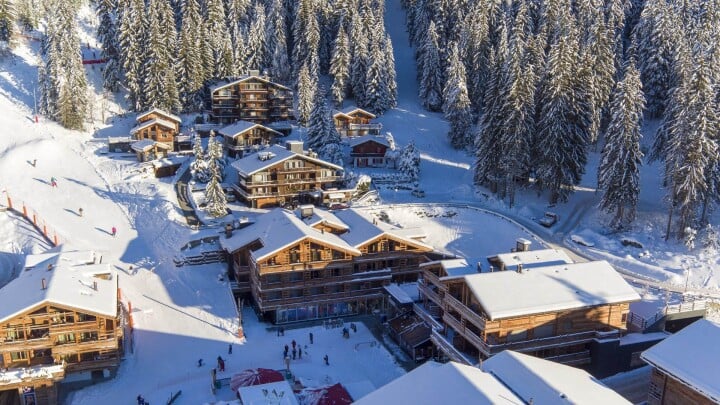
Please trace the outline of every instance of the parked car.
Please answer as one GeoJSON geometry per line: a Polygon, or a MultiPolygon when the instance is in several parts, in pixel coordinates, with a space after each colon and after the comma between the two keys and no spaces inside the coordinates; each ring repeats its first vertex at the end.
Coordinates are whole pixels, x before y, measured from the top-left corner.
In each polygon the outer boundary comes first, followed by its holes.
{"type": "Polygon", "coordinates": [[[346,203],[333,203],[327,208],[330,210],[340,210],[349,208],[349,205],[346,203]]]}
{"type": "Polygon", "coordinates": [[[418,189],[414,189],[413,191],[412,189],[411,195],[418,198],[423,198],[425,197],[425,193],[424,190],[418,189]]]}
{"type": "Polygon", "coordinates": [[[548,228],[553,226],[559,219],[558,215],[556,213],[550,212],[545,212],[544,216],[540,218],[537,222],[541,225],[548,228]]]}

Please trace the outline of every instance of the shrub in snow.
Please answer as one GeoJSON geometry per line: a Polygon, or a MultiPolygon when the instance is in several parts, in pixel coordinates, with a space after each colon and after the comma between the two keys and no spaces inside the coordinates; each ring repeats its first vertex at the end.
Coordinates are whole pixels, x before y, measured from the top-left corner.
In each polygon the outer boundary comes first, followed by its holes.
{"type": "Polygon", "coordinates": [[[695,243],[697,234],[697,230],[694,229],[690,227],[686,227],[684,230],[684,243],[686,247],[690,250],[693,250],[695,247],[695,243]]]}

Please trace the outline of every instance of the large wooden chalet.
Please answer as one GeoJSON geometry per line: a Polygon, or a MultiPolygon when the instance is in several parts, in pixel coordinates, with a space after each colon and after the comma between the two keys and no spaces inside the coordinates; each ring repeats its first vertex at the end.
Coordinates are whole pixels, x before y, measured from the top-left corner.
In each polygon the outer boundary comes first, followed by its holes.
{"type": "Polygon", "coordinates": [[[351,139],[349,143],[351,148],[351,156],[353,167],[375,167],[382,168],[389,167],[394,168],[395,164],[395,160],[388,157],[387,152],[390,147],[390,143],[385,136],[367,135],[356,137],[351,139]]]}
{"type": "Polygon", "coordinates": [[[347,201],[351,193],[337,189],[342,188],[343,168],[334,164],[318,159],[315,154],[303,150],[303,143],[298,141],[291,141],[286,143],[286,147],[275,145],[233,162],[232,167],[238,171],[238,183],[232,187],[246,203],[252,207],[257,208],[272,206],[282,206],[287,203],[300,202],[321,203],[332,198],[341,197],[341,202],[347,201]]]}
{"type": "Polygon", "coordinates": [[[370,122],[377,117],[369,112],[357,107],[349,107],[341,111],[335,111],[333,115],[334,124],[339,134],[344,137],[354,137],[366,135],[378,135],[383,124],[370,122]]]}
{"type": "Polygon", "coordinates": [[[132,149],[138,154],[138,159],[141,161],[151,160],[157,157],[163,157],[167,155],[167,151],[173,151],[175,143],[175,137],[179,134],[181,121],[181,118],[177,116],[157,108],[139,114],[136,118],[137,125],[131,129],[130,134],[135,143],[131,145],[132,149]]]}
{"type": "Polygon", "coordinates": [[[350,209],[333,213],[307,206],[295,211],[276,209],[260,216],[256,223],[236,231],[228,238],[220,238],[220,244],[228,252],[231,267],[242,293],[250,293],[258,309],[267,319],[280,324],[289,322],[368,313],[385,307],[386,296],[383,287],[391,282],[416,280],[419,272],[419,264],[427,260],[426,255],[432,249],[418,239],[418,235],[406,236],[410,230],[399,229],[388,224],[369,219],[350,209]]]}
{"type": "MultiPolygon", "coordinates": [[[[436,327],[431,337],[437,348],[453,360],[471,363],[484,360],[503,350],[510,349],[572,365],[586,364],[590,362],[589,344],[595,337],[618,338],[625,332],[630,303],[641,299],[631,286],[605,261],[556,264],[526,269],[519,265],[518,270],[477,273],[477,266],[469,266],[462,259],[444,260],[422,264],[423,279],[419,286],[424,305],[436,327]]],[[[562,260],[562,256],[552,260],[562,260]]]]}
{"type": "Polygon", "coordinates": [[[720,404],[720,350],[717,345],[720,340],[720,325],[702,318],[642,353],[640,358],[652,366],[652,370],[647,403],[651,405],[700,404],[720,404]]]}
{"type": "Polygon", "coordinates": [[[239,120],[249,121],[264,124],[277,121],[286,121],[293,118],[293,93],[289,88],[277,83],[272,82],[266,75],[261,76],[259,71],[250,71],[249,73],[234,80],[221,82],[210,88],[210,99],[211,104],[210,119],[213,123],[224,124],[230,124],[239,120]]]}
{"type": "Polygon", "coordinates": [[[114,373],[121,360],[123,336],[122,313],[118,295],[118,277],[108,264],[100,264],[101,258],[93,252],[80,251],[32,255],[27,257],[24,270],[13,280],[0,290],[0,399],[9,403],[57,404],[57,389],[55,383],[62,380],[70,373],[85,372],[99,373],[101,377],[114,373]]]}
{"type": "Polygon", "coordinates": [[[257,123],[240,120],[219,130],[219,134],[223,136],[224,140],[223,146],[230,157],[242,158],[245,153],[254,149],[257,150],[275,143],[276,138],[284,135],[280,132],[257,123]]]}

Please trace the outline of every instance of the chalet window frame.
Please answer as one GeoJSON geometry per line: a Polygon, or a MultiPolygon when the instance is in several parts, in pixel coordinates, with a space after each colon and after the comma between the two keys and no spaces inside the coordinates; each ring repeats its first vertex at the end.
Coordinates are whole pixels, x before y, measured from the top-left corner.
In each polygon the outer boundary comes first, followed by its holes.
{"type": "Polygon", "coordinates": [[[29,359],[28,352],[26,351],[18,351],[16,352],[10,352],[10,355],[11,361],[16,361],[27,360],[29,359]]]}

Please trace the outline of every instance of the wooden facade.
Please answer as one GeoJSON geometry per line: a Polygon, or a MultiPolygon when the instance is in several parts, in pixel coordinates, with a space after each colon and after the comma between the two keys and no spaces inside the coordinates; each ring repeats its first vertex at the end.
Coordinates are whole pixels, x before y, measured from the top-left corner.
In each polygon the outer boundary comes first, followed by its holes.
{"type": "Polygon", "coordinates": [[[255,125],[239,132],[232,134],[222,130],[219,132],[223,135],[224,141],[223,145],[229,157],[238,158],[242,158],[247,151],[254,149],[258,149],[275,143],[276,137],[283,136],[279,132],[261,125],[255,125]]]}
{"type": "MultiPolygon", "coordinates": [[[[308,159],[301,155],[297,154],[292,158],[272,164],[262,170],[246,176],[240,174],[237,185],[235,189],[246,203],[254,208],[259,208],[283,205],[292,202],[309,202],[314,203],[322,200],[322,190],[341,187],[342,171],[335,166],[328,164],[316,159],[308,159]],[[303,201],[303,194],[313,200],[303,201]]],[[[263,158],[261,154],[246,157],[246,159],[258,159],[263,158]]]]}
{"type": "Polygon", "coordinates": [[[656,368],[653,368],[650,381],[649,392],[647,405],[708,405],[718,403],[705,396],[678,380],[656,368]]]}
{"type": "Polygon", "coordinates": [[[375,118],[375,115],[359,108],[351,108],[344,111],[337,111],[333,116],[335,127],[339,134],[344,137],[354,137],[366,135],[378,135],[382,126],[382,124],[370,122],[375,118]]]}
{"type": "Polygon", "coordinates": [[[388,166],[388,161],[385,156],[389,146],[386,144],[377,140],[368,139],[364,142],[352,145],[350,154],[354,167],[384,167],[388,166]]]}
{"type": "Polygon", "coordinates": [[[230,124],[239,120],[249,121],[263,124],[271,122],[288,120],[292,119],[293,92],[288,88],[272,82],[266,77],[260,77],[258,72],[251,72],[251,74],[234,81],[213,87],[210,92],[211,104],[210,118],[212,122],[222,124],[230,124]]]}
{"type": "MultiPolygon", "coordinates": [[[[344,315],[369,313],[385,306],[385,295],[383,287],[392,282],[417,280],[420,264],[428,260],[424,254],[431,250],[424,245],[383,234],[356,248],[343,248],[309,236],[302,237],[290,245],[263,257],[255,258],[252,252],[263,245],[258,240],[230,253],[231,263],[238,285],[250,292],[260,312],[273,322],[280,323],[325,318],[344,315]]],[[[324,225],[318,224],[315,229],[322,230],[324,225]]]]}
{"type": "Polygon", "coordinates": [[[567,310],[544,312],[535,312],[531,310],[523,315],[491,320],[468,286],[464,277],[448,277],[441,264],[424,266],[419,288],[425,310],[443,324],[444,330],[452,329],[453,334],[443,336],[447,341],[443,343],[461,352],[471,354],[481,361],[504,350],[513,350],[572,365],[586,364],[590,361],[588,343],[598,337],[618,337],[625,331],[629,308],[629,302],[614,303],[567,310]]]}
{"type": "MultiPolygon", "coordinates": [[[[0,324],[0,369],[10,373],[15,369],[45,368],[47,373],[38,373],[40,377],[17,381],[0,378],[0,391],[18,389],[21,394],[23,389],[31,389],[34,401],[38,404],[57,404],[57,390],[54,384],[64,378],[67,373],[108,369],[115,369],[119,366],[123,349],[123,329],[120,302],[115,317],[107,317],[88,311],[57,304],[42,303],[0,324]]],[[[23,395],[31,395],[27,392],[23,395]]]]}
{"type": "Polygon", "coordinates": [[[150,140],[167,145],[173,151],[175,138],[180,133],[180,122],[178,117],[158,109],[154,109],[141,114],[136,118],[137,124],[130,132],[134,140],[138,141],[143,140],[150,140]]]}

